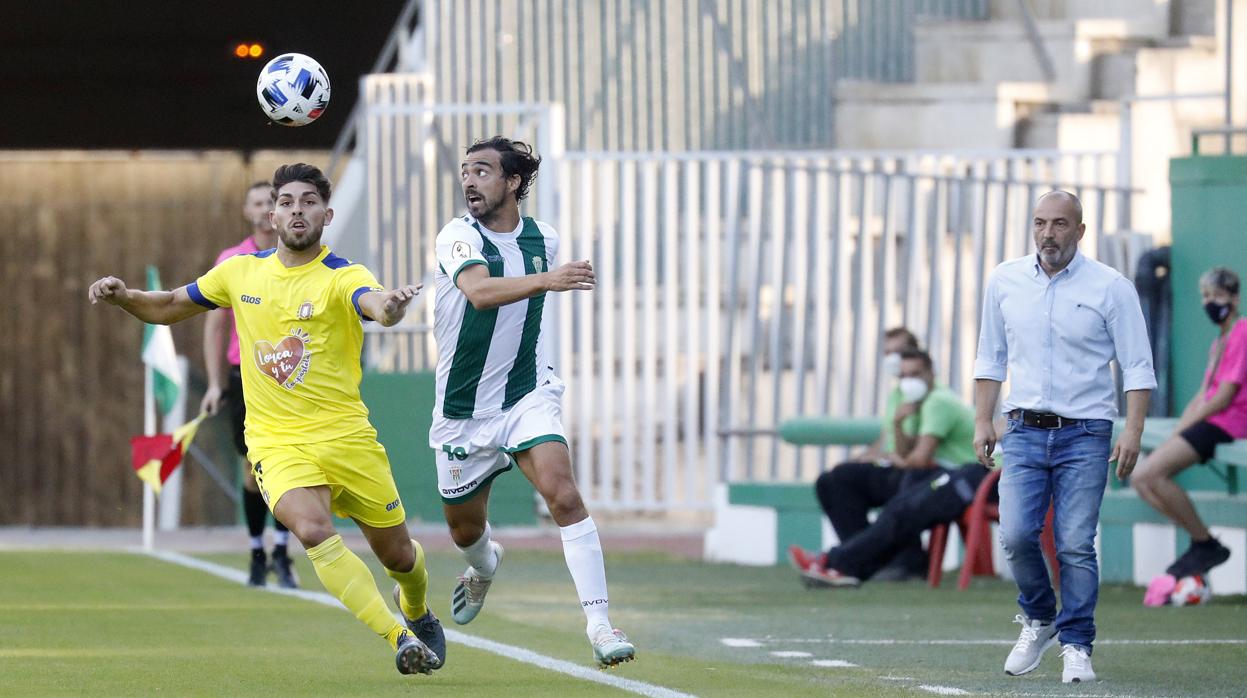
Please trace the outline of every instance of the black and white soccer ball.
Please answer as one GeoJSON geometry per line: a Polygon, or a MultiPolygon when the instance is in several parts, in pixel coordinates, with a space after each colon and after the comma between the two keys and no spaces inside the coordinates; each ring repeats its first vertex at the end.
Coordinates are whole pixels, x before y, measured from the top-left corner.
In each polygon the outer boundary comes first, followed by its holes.
{"type": "Polygon", "coordinates": [[[287,126],[303,126],[317,119],[325,111],[330,99],[330,81],[323,67],[313,59],[300,53],[285,53],[274,58],[264,66],[257,83],[257,98],[264,113],[276,123],[287,126]]]}

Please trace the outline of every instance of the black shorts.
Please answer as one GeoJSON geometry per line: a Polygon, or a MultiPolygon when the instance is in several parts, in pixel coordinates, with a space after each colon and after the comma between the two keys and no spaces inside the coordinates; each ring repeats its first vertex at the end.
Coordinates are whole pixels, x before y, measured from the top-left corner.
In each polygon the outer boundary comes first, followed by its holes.
{"type": "Polygon", "coordinates": [[[1233,437],[1216,425],[1205,421],[1200,421],[1182,431],[1179,435],[1192,446],[1199,456],[1199,463],[1205,462],[1212,458],[1218,445],[1234,441],[1233,437]]]}
{"type": "Polygon", "coordinates": [[[247,451],[244,435],[244,428],[246,409],[243,394],[241,371],[239,366],[233,365],[229,370],[227,390],[226,395],[231,422],[232,433],[235,445],[240,455],[246,457],[247,451]]]}

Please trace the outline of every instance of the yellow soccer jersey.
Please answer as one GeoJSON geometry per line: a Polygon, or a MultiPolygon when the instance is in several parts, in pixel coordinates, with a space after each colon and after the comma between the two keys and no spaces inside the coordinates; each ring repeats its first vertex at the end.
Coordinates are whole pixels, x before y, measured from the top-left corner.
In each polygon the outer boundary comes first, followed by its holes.
{"type": "Polygon", "coordinates": [[[333,254],[326,246],[312,262],[288,269],[278,259],[275,249],[230,257],[185,288],[193,301],[208,308],[232,307],[241,349],[241,371],[246,409],[245,436],[249,451],[278,446],[323,442],[367,430],[374,434],[359,392],[364,318],[357,301],[364,292],[382,289],[372,273],[366,268],[333,254]]]}

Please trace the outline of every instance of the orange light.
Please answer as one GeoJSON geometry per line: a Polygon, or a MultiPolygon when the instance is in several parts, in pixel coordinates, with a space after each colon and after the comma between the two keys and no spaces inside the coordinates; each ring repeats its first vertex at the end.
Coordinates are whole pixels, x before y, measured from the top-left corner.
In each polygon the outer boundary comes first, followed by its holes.
{"type": "Polygon", "coordinates": [[[249,48],[249,53],[250,57],[254,58],[258,58],[262,56],[264,51],[263,47],[259,44],[252,44],[249,48]]]}
{"type": "Polygon", "coordinates": [[[247,44],[238,44],[234,50],[235,55],[239,58],[246,58],[249,52],[249,48],[247,44]]]}

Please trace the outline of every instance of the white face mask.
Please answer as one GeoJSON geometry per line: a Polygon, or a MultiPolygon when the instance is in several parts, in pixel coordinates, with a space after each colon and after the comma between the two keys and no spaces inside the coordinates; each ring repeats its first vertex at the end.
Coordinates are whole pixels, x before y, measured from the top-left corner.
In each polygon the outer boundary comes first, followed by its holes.
{"type": "Polygon", "coordinates": [[[882,362],[882,370],[884,375],[888,377],[895,377],[899,375],[902,361],[901,353],[893,352],[885,355],[882,362]]]}
{"type": "Polygon", "coordinates": [[[929,390],[927,383],[923,379],[915,377],[906,377],[899,380],[899,388],[903,401],[907,403],[916,403],[922,400],[927,394],[929,390]]]}

